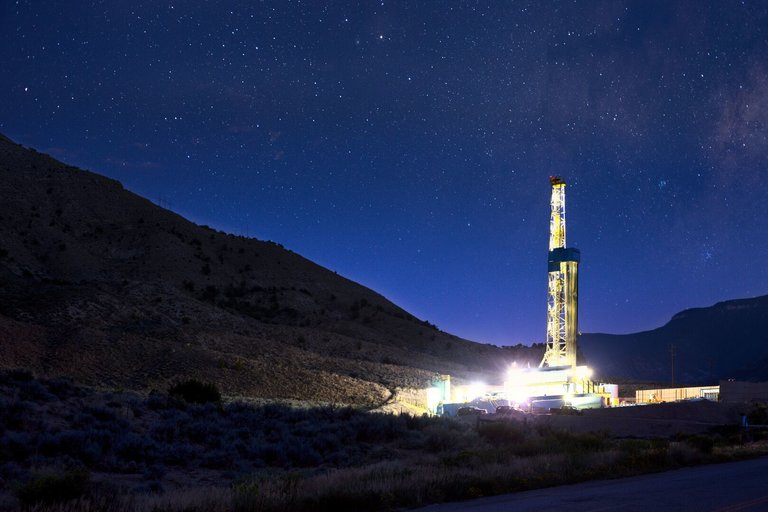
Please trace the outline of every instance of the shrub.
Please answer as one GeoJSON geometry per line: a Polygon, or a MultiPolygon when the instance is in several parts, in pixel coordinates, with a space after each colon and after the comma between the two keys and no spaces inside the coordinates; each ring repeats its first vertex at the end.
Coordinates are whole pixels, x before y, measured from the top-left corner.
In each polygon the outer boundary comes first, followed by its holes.
{"type": "Polygon", "coordinates": [[[23,506],[32,506],[38,504],[48,504],[59,503],[74,500],[84,495],[88,487],[90,476],[89,471],[82,469],[73,469],[60,474],[51,473],[41,474],[16,489],[15,494],[23,506]]]}
{"type": "Polygon", "coordinates": [[[525,436],[523,429],[519,424],[508,421],[496,421],[492,422],[485,422],[478,425],[478,434],[494,445],[502,445],[519,443],[523,441],[525,436]]]}
{"type": "Polygon", "coordinates": [[[32,408],[30,402],[19,400],[8,400],[0,399],[0,427],[6,428],[10,430],[23,430],[31,415],[29,413],[32,408]]]}
{"type": "Polygon", "coordinates": [[[66,431],[57,433],[49,433],[42,436],[38,442],[38,449],[41,454],[50,457],[62,455],[78,456],[81,449],[87,441],[87,433],[80,431],[66,431]]]}
{"type": "Polygon", "coordinates": [[[151,434],[154,439],[162,443],[171,443],[175,441],[179,434],[179,428],[177,422],[161,419],[151,428],[151,434]]]}
{"type": "Polygon", "coordinates": [[[19,462],[27,459],[30,455],[30,448],[33,442],[32,436],[25,432],[19,432],[7,431],[0,439],[0,460],[11,460],[19,462]]]}
{"type": "MultiPolygon", "coordinates": [[[[600,432],[574,433],[566,432],[552,432],[549,437],[556,439],[559,444],[559,450],[573,454],[581,454],[592,453],[604,450],[610,447],[607,434],[600,432]]],[[[653,442],[650,448],[654,448],[653,442]]]]}
{"type": "Polygon", "coordinates": [[[196,443],[203,443],[209,446],[218,444],[221,438],[225,433],[223,428],[214,421],[202,418],[186,425],[182,432],[187,438],[196,443]]]}
{"type": "Polygon", "coordinates": [[[31,371],[27,369],[18,368],[14,369],[8,370],[7,375],[12,379],[21,382],[27,382],[33,380],[35,377],[31,371]]]}
{"type": "Polygon", "coordinates": [[[186,443],[179,442],[172,444],[167,444],[161,445],[161,451],[158,458],[163,463],[167,465],[184,467],[188,465],[191,461],[195,460],[199,455],[192,445],[186,443]]]}
{"type": "Polygon", "coordinates": [[[104,407],[96,406],[84,406],[84,412],[91,415],[96,422],[109,423],[117,420],[117,416],[113,410],[104,407]]]}
{"type": "Polygon", "coordinates": [[[195,379],[191,379],[186,381],[177,383],[171,386],[169,390],[169,395],[183,400],[188,403],[197,403],[202,404],[216,402],[220,402],[221,398],[221,394],[215,384],[201,382],[195,379]]]}
{"type": "Polygon", "coordinates": [[[149,395],[146,401],[146,404],[149,409],[154,411],[163,410],[167,409],[173,406],[169,403],[174,400],[172,400],[168,397],[162,394],[156,390],[152,390],[149,395]]]}
{"type": "Polygon", "coordinates": [[[677,442],[672,442],[669,447],[667,460],[672,464],[686,466],[701,463],[703,457],[701,451],[687,443],[677,442]]]}
{"type": "Polygon", "coordinates": [[[749,412],[747,414],[749,424],[768,424],[768,405],[764,404],[754,404],[749,412]]]}
{"type": "Polygon", "coordinates": [[[425,437],[423,444],[423,449],[431,453],[437,453],[448,450],[456,446],[460,446],[462,441],[461,437],[461,433],[444,425],[435,424],[424,429],[425,437]]]}
{"type": "Polygon", "coordinates": [[[75,386],[70,378],[64,377],[57,377],[47,381],[47,390],[61,400],[77,395],[80,390],[75,386]]]}
{"type": "Polygon", "coordinates": [[[219,291],[217,287],[213,285],[208,285],[203,291],[202,296],[201,296],[203,300],[214,301],[218,295],[219,291]]]}
{"type": "Polygon", "coordinates": [[[696,449],[704,454],[711,454],[713,450],[714,446],[714,441],[711,437],[707,436],[699,435],[701,436],[691,436],[685,440],[686,444],[696,449]]]}
{"type": "Polygon", "coordinates": [[[18,386],[21,398],[34,401],[46,402],[58,400],[56,396],[49,392],[47,388],[38,380],[22,381],[18,386]]]}
{"type": "Polygon", "coordinates": [[[202,457],[201,465],[206,468],[217,469],[221,469],[229,467],[233,461],[233,454],[228,451],[220,449],[205,452],[202,457]]]}
{"type": "MultiPolygon", "coordinates": [[[[158,451],[158,446],[152,439],[148,438],[143,435],[132,432],[126,432],[114,441],[114,454],[122,461],[141,463],[141,462],[152,461],[158,451]]],[[[129,468],[123,467],[124,470],[131,472],[129,468]]]]}

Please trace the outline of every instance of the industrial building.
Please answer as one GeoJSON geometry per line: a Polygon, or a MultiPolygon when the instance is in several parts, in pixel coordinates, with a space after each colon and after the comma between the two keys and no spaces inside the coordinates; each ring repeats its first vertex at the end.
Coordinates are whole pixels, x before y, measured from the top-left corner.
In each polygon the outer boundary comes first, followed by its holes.
{"type": "Polygon", "coordinates": [[[726,403],[744,403],[757,402],[764,403],[768,402],[768,382],[751,382],[728,380],[723,380],[717,385],[689,387],[665,388],[642,390],[636,390],[636,404],[649,403],[671,402],[683,400],[704,399],[726,403]]]}
{"type": "Polygon", "coordinates": [[[653,389],[643,390],[637,390],[635,394],[635,403],[640,404],[657,403],[696,399],[706,399],[716,401],[719,399],[720,391],[720,386],[703,386],[653,389]]]}

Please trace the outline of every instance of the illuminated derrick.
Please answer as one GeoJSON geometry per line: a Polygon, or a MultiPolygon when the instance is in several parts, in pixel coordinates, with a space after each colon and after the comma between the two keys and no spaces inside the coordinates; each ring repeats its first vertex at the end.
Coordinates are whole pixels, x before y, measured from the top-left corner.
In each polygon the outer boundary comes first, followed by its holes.
{"type": "Polygon", "coordinates": [[[565,200],[565,181],[553,175],[550,179],[552,188],[549,249],[548,262],[548,297],[546,350],[540,366],[544,367],[569,366],[576,368],[576,341],[578,330],[578,264],[581,256],[578,249],[566,247],[565,200]]]}
{"type": "Polygon", "coordinates": [[[552,186],[551,201],[550,231],[549,246],[549,251],[560,248],[565,248],[566,244],[565,215],[565,182],[557,176],[551,176],[550,181],[552,186]]]}

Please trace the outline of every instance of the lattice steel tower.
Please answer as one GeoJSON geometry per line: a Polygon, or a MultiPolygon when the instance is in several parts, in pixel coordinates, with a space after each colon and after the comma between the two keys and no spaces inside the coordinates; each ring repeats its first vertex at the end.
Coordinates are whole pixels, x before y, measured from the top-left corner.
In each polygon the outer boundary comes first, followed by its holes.
{"type": "Polygon", "coordinates": [[[548,260],[548,294],[546,350],[540,366],[545,367],[567,366],[576,367],[578,322],[578,266],[581,254],[577,248],[566,248],[565,199],[565,182],[557,176],[551,176],[550,181],[552,187],[551,200],[550,234],[548,260]]]}

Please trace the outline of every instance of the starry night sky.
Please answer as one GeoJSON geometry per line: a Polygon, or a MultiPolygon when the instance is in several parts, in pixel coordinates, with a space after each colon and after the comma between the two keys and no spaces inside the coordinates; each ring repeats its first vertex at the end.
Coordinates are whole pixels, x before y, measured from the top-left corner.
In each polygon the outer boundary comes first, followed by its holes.
{"type": "Polygon", "coordinates": [[[630,332],[658,327],[681,309],[768,293],[766,204],[768,171],[768,2],[583,1],[352,2],[290,1],[74,1],[69,2],[11,1],[0,2],[0,133],[67,162],[119,179],[128,188],[199,223],[234,233],[272,240],[373,289],[444,330],[473,340],[502,344],[541,342],[545,337],[550,174],[561,175],[567,183],[568,245],[580,248],[580,327],[583,332],[630,332]]]}

